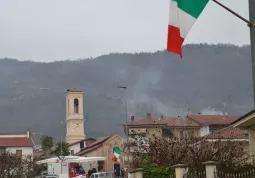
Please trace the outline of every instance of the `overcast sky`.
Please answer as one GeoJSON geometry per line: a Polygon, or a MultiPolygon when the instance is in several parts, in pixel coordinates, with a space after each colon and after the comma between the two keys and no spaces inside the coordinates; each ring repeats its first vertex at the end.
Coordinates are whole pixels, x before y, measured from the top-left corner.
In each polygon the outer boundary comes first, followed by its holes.
{"type": "MultiPolygon", "coordinates": [[[[0,57],[9,57],[24,60],[43,61],[47,62],[52,61],[69,59],[73,60],[81,58],[93,57],[114,52],[134,52],[162,50],[166,48],[166,43],[168,19],[168,0],[39,0],[0,0],[0,57]]],[[[245,23],[235,17],[214,3],[210,2],[187,37],[184,43],[230,43],[238,45],[249,44],[249,30],[245,23]]],[[[248,0],[218,0],[247,18],[248,18],[248,0]]]]}

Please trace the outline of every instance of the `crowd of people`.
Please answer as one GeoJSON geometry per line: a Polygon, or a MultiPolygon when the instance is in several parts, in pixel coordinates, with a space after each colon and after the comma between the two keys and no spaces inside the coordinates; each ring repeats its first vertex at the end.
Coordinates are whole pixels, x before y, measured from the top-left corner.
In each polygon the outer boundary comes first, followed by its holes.
{"type": "MultiPolygon", "coordinates": [[[[75,172],[77,172],[83,175],[84,175],[85,173],[86,177],[90,178],[93,173],[102,172],[104,172],[103,168],[97,170],[96,168],[89,169],[88,172],[84,172],[86,171],[79,165],[80,166],[77,166],[73,169],[75,169],[75,172]]],[[[114,170],[114,176],[117,178],[124,178],[125,174],[125,172],[123,168],[117,167],[114,170]]]]}
{"type": "Polygon", "coordinates": [[[88,174],[87,174],[89,178],[90,178],[90,177],[92,174],[97,172],[96,168],[93,168],[88,170],[88,174]]]}

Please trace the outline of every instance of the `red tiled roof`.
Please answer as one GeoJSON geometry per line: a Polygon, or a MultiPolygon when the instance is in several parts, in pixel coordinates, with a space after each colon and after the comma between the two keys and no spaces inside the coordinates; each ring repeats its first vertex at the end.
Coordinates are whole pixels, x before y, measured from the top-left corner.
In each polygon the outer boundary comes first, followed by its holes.
{"type": "Polygon", "coordinates": [[[198,123],[195,121],[188,118],[180,117],[167,117],[165,118],[157,118],[159,119],[153,118],[149,119],[147,118],[140,120],[130,121],[129,124],[130,126],[145,125],[163,125],[161,126],[166,125],[170,127],[188,127],[186,126],[193,127],[200,127],[199,123],[198,123]]]}
{"type": "Polygon", "coordinates": [[[175,127],[173,126],[180,127],[192,127],[192,126],[196,127],[200,127],[200,124],[190,119],[182,117],[173,117],[171,118],[164,118],[160,120],[159,121],[159,122],[167,124],[170,127],[175,127]]]}
{"type": "Polygon", "coordinates": [[[199,115],[188,115],[189,118],[191,118],[196,121],[203,125],[226,125],[230,124],[239,118],[239,116],[235,116],[221,115],[203,115],[197,114],[199,115]]]}
{"type": "Polygon", "coordinates": [[[108,140],[108,139],[112,137],[112,135],[110,136],[108,136],[100,138],[96,141],[89,145],[85,148],[83,149],[79,152],[75,154],[77,156],[87,153],[101,146],[102,146],[102,144],[108,140]]]}
{"type": "Polygon", "coordinates": [[[129,125],[159,125],[157,124],[162,125],[162,123],[159,123],[157,119],[146,119],[148,118],[144,119],[132,121],[129,122],[129,125]]]}
{"type": "Polygon", "coordinates": [[[214,133],[209,134],[206,136],[204,136],[208,139],[247,139],[248,141],[249,137],[247,133],[245,133],[247,132],[238,128],[235,128],[231,126],[229,127],[227,127],[218,131],[212,132],[214,133]]]}
{"type": "Polygon", "coordinates": [[[6,138],[6,137],[4,138],[0,138],[0,147],[33,147],[33,142],[31,138],[23,137],[12,137],[6,138]]]}

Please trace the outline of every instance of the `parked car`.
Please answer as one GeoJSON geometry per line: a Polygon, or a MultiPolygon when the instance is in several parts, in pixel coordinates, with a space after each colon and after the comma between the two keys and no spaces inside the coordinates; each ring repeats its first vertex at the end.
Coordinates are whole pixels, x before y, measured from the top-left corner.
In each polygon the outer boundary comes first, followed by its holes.
{"type": "Polygon", "coordinates": [[[96,172],[98,173],[94,173],[89,177],[92,178],[114,178],[114,177],[113,173],[105,172],[96,172]]]}

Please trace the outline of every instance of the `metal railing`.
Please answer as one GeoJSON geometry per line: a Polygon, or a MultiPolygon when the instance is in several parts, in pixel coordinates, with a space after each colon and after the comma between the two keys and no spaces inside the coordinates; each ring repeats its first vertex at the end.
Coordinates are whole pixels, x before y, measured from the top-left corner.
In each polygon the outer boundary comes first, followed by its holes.
{"type": "Polygon", "coordinates": [[[206,178],[206,174],[205,170],[192,170],[192,169],[188,171],[184,173],[184,174],[183,178],[206,178]]]}
{"type": "Polygon", "coordinates": [[[221,171],[215,171],[214,173],[214,177],[217,178],[255,178],[255,169],[251,169],[247,171],[239,172],[232,173],[221,171]]]}

